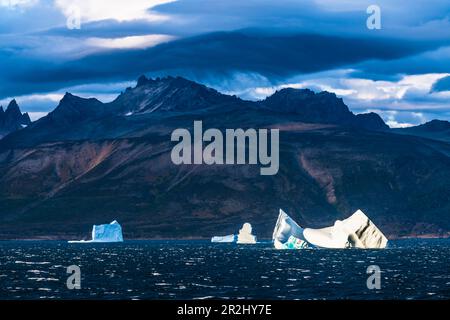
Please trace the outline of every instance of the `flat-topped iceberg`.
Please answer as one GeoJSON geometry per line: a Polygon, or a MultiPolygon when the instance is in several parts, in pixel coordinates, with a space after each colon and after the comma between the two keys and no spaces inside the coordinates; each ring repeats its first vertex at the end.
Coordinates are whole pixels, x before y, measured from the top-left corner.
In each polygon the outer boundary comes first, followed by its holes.
{"type": "Polygon", "coordinates": [[[69,243],[104,243],[119,242],[123,242],[122,228],[118,222],[115,220],[109,224],[94,225],[92,229],[92,240],[69,241],[69,243]]]}
{"type": "Polygon", "coordinates": [[[211,242],[218,243],[232,243],[236,242],[236,235],[232,234],[234,235],[218,236],[216,236],[212,237],[211,242]]]}
{"type": "Polygon", "coordinates": [[[233,235],[220,236],[216,236],[212,237],[211,242],[216,243],[228,243],[249,244],[254,244],[258,241],[257,240],[256,236],[252,234],[252,227],[250,223],[244,223],[244,224],[240,230],[238,235],[232,234],[233,235]]]}
{"type": "Polygon", "coordinates": [[[384,235],[366,215],[360,209],[348,218],[343,220],[338,220],[330,227],[320,229],[302,228],[280,208],[279,216],[273,234],[274,245],[276,249],[295,249],[312,248],[316,247],[321,248],[351,248],[374,249],[385,248],[388,241],[384,235]]]}

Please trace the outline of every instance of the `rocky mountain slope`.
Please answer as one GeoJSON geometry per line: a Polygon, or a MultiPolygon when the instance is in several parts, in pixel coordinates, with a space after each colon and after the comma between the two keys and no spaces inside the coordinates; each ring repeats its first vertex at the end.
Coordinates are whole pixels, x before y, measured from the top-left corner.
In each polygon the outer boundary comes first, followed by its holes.
{"type": "Polygon", "coordinates": [[[244,101],[182,78],[147,79],[142,77],[135,88],[129,88],[114,101],[106,104],[94,99],[84,99],[67,94],[51,114],[0,140],[0,238],[61,238],[68,239],[88,237],[92,223],[105,223],[117,219],[123,226],[125,238],[199,238],[236,232],[243,222],[251,222],[257,235],[262,238],[269,238],[281,207],[300,223],[310,228],[329,225],[339,218],[346,218],[357,209],[361,209],[390,237],[434,235],[445,236],[450,233],[450,143],[390,132],[376,114],[353,115],[341,100],[332,94],[290,89],[281,91],[261,102],[244,101]],[[192,129],[194,120],[202,120],[204,128],[280,128],[280,170],[276,176],[261,176],[258,165],[174,165],[169,157],[174,144],[169,138],[176,127],[192,129]]]}

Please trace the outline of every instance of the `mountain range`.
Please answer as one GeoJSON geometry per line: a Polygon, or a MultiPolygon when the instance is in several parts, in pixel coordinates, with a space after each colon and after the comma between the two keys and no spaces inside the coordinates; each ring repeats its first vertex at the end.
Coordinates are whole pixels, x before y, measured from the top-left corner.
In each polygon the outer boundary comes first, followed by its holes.
{"type": "Polygon", "coordinates": [[[388,237],[425,236],[450,236],[450,144],[448,138],[448,121],[434,121],[418,127],[403,129],[390,129],[376,113],[354,115],[341,99],[332,93],[290,88],[279,90],[264,100],[255,102],[224,94],[200,84],[178,77],[148,79],[142,75],[134,88],[128,88],[110,103],[77,97],[67,92],[56,108],[46,116],[21,128],[17,127],[0,140],[0,239],[30,238],[71,239],[88,237],[91,225],[117,220],[123,225],[125,238],[204,238],[236,232],[243,222],[251,222],[259,238],[269,238],[277,218],[278,208],[282,208],[301,224],[308,227],[323,227],[348,216],[358,209],[362,209],[388,237]],[[169,157],[174,143],[169,139],[176,127],[192,129],[194,120],[202,120],[204,128],[278,128],[280,132],[280,170],[276,176],[261,176],[256,165],[174,165],[169,157]]]}

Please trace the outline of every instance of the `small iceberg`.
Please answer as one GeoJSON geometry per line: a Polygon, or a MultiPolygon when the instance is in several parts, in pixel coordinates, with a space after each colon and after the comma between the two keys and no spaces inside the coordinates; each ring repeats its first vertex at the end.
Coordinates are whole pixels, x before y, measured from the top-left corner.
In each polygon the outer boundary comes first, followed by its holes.
{"type": "Polygon", "coordinates": [[[343,220],[338,220],[330,227],[320,229],[302,228],[290,217],[281,209],[279,215],[273,234],[274,247],[277,249],[294,249],[317,248],[331,248],[335,249],[346,248],[377,249],[386,248],[388,240],[384,235],[366,215],[360,209],[348,218],[343,220]]]}
{"type": "Polygon", "coordinates": [[[236,242],[236,235],[232,234],[234,235],[220,236],[216,236],[212,237],[211,242],[216,243],[232,243],[236,242]]]}
{"type": "Polygon", "coordinates": [[[252,227],[250,223],[244,223],[243,227],[239,230],[239,232],[237,242],[239,244],[256,244],[257,240],[256,236],[252,234],[252,227]]]}
{"type": "Polygon", "coordinates": [[[240,230],[238,235],[232,234],[233,235],[220,236],[216,236],[212,237],[211,242],[214,243],[227,243],[248,244],[256,244],[257,240],[256,236],[252,234],[252,227],[250,223],[244,223],[244,224],[240,230]]]}
{"type": "Polygon", "coordinates": [[[122,228],[118,222],[115,220],[109,224],[98,225],[94,225],[92,229],[92,240],[69,241],[69,243],[104,243],[123,242],[122,228]]]}

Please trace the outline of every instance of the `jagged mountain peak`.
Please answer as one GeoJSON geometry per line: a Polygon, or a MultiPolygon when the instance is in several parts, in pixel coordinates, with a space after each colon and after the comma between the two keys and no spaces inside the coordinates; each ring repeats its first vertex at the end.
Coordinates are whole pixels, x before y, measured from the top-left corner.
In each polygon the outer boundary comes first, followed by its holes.
{"type": "Polygon", "coordinates": [[[29,112],[26,112],[22,114],[22,118],[24,123],[24,125],[28,125],[31,124],[31,119],[28,113],[29,112]]]}
{"type": "Polygon", "coordinates": [[[384,122],[380,116],[374,113],[361,114],[357,115],[353,114],[343,100],[334,93],[326,91],[322,91],[317,93],[309,89],[284,88],[275,92],[274,94],[259,102],[261,106],[277,112],[286,113],[291,113],[299,115],[303,122],[321,123],[325,123],[350,126],[372,130],[388,130],[389,128],[384,122]]]}
{"type": "Polygon", "coordinates": [[[149,80],[145,75],[141,75],[138,79],[137,81],[137,85],[135,86],[139,87],[145,85],[146,85],[149,80]]]}
{"type": "Polygon", "coordinates": [[[326,92],[315,93],[315,92],[309,89],[303,89],[285,88],[278,91],[264,100],[259,102],[261,106],[279,112],[295,113],[301,116],[305,122],[312,122],[333,123],[340,124],[349,123],[354,116],[343,102],[343,100],[339,98],[334,94],[326,92]]]}
{"type": "Polygon", "coordinates": [[[62,99],[61,98],[60,104],[77,102],[94,101],[102,103],[97,99],[95,98],[86,98],[80,97],[69,92],[66,92],[62,99]]]}
{"type": "Polygon", "coordinates": [[[347,106],[343,102],[342,98],[337,97],[335,93],[330,92],[326,91],[322,91],[317,93],[309,89],[305,88],[300,89],[288,87],[277,91],[273,94],[260,102],[265,105],[281,104],[288,109],[284,111],[297,111],[301,108],[305,108],[311,103],[326,103],[334,105],[338,105],[345,112],[350,112],[347,106]]]}
{"type": "Polygon", "coordinates": [[[310,89],[306,88],[300,88],[286,87],[275,91],[275,93],[271,96],[278,95],[294,94],[301,95],[315,95],[315,92],[310,89]]]}
{"type": "Polygon", "coordinates": [[[278,97],[291,97],[300,98],[321,97],[325,97],[334,98],[340,100],[342,100],[341,99],[337,97],[335,93],[331,92],[325,91],[316,92],[308,88],[300,88],[286,87],[275,91],[272,95],[267,97],[266,100],[271,98],[278,97]]]}
{"type": "Polygon", "coordinates": [[[0,109],[0,138],[4,137],[4,136],[21,129],[26,126],[32,123],[28,114],[29,113],[22,113],[15,99],[10,101],[5,111],[2,106],[0,109]]]}
{"type": "Polygon", "coordinates": [[[74,95],[71,93],[67,92],[60,101],[58,106],[56,108],[51,114],[58,113],[56,114],[63,113],[65,114],[72,113],[73,116],[76,113],[81,115],[79,116],[86,116],[98,114],[103,111],[103,103],[95,98],[85,98],[74,95]]]}
{"type": "Polygon", "coordinates": [[[63,97],[62,100],[66,99],[70,99],[74,97],[78,97],[69,92],[66,92],[63,97]]]}
{"type": "Polygon", "coordinates": [[[61,125],[64,124],[70,124],[71,122],[84,120],[97,117],[103,114],[104,110],[104,104],[100,101],[94,98],[83,98],[72,94],[67,92],[60,101],[57,107],[53,111],[49,113],[48,118],[53,121],[61,125]]]}
{"type": "Polygon", "coordinates": [[[26,124],[27,125],[29,123],[23,123],[25,122],[21,120],[27,119],[28,115],[27,113],[22,114],[22,113],[18,104],[16,100],[15,99],[11,100],[6,109],[5,111],[2,106],[1,108],[0,106],[0,114],[2,114],[4,118],[4,121],[18,121],[22,124],[26,124]]]}
{"type": "Polygon", "coordinates": [[[7,108],[7,110],[12,110],[19,109],[19,107],[17,103],[16,99],[12,99],[8,105],[7,108]]]}
{"type": "Polygon", "coordinates": [[[163,111],[175,111],[180,112],[200,110],[223,104],[233,104],[241,101],[238,97],[222,94],[216,90],[182,77],[174,77],[170,76],[162,78],[157,78],[153,79],[142,76],[137,81],[137,85],[133,88],[129,88],[116,99],[112,104],[112,109],[125,114],[149,113],[163,111]]]}
{"type": "Polygon", "coordinates": [[[16,100],[14,99],[12,100],[11,100],[7,107],[6,112],[5,110],[5,115],[10,118],[15,119],[20,119],[22,116],[22,112],[21,112],[16,100]]]}
{"type": "Polygon", "coordinates": [[[179,76],[173,77],[175,76],[171,76],[152,78],[148,78],[144,75],[141,75],[138,79],[135,87],[130,90],[137,89],[142,89],[156,87],[165,87],[163,86],[169,87],[172,89],[184,89],[188,88],[191,89],[204,90],[205,93],[214,93],[223,95],[216,90],[191,80],[179,76]]]}

